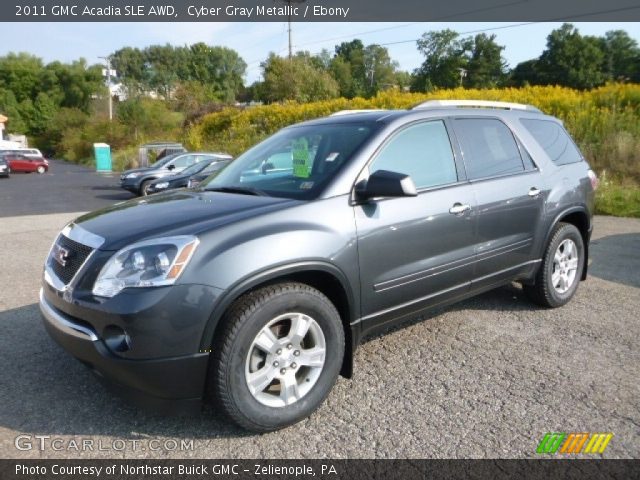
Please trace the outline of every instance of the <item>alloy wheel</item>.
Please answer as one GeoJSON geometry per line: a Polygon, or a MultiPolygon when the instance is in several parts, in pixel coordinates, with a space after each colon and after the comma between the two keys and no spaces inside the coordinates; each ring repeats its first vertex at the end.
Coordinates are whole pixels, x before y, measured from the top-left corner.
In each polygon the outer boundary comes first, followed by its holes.
{"type": "Polygon", "coordinates": [[[552,274],[551,278],[554,288],[557,292],[562,294],[567,292],[571,287],[575,281],[579,260],[577,247],[574,241],[570,239],[566,239],[561,242],[556,251],[554,257],[552,274]]]}
{"type": "Polygon", "coordinates": [[[290,405],[302,399],[314,386],[321,374],[325,363],[326,347],[324,334],[319,324],[310,316],[300,313],[287,313],[274,318],[263,327],[254,339],[249,349],[245,366],[245,379],[250,392],[258,402],[271,407],[282,407],[290,405]]]}

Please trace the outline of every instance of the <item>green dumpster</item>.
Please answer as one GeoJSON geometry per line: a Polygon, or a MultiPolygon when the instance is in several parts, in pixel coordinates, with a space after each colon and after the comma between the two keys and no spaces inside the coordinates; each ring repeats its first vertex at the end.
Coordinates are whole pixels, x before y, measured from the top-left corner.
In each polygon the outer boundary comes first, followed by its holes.
{"type": "Polygon", "coordinates": [[[110,147],[108,144],[102,143],[94,143],[94,148],[96,163],[96,168],[97,172],[112,172],[112,163],[110,147]]]}

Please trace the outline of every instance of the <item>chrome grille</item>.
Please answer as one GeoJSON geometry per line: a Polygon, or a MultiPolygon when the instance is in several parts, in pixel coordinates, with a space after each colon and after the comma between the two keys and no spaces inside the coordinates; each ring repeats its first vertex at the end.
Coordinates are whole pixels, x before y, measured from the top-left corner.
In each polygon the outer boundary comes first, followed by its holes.
{"type": "Polygon", "coordinates": [[[64,285],[68,285],[94,249],[90,247],[72,240],[61,234],[58,237],[48,259],[48,265],[53,272],[64,285]]]}

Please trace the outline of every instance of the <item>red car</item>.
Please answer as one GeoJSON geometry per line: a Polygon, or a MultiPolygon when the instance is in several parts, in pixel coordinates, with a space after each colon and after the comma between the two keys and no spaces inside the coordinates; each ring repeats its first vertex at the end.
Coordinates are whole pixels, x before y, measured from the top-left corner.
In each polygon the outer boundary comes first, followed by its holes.
{"type": "Polygon", "coordinates": [[[4,158],[9,167],[9,172],[35,172],[42,174],[48,171],[49,165],[48,161],[41,157],[30,157],[19,154],[12,154],[10,155],[6,155],[4,158]]]}

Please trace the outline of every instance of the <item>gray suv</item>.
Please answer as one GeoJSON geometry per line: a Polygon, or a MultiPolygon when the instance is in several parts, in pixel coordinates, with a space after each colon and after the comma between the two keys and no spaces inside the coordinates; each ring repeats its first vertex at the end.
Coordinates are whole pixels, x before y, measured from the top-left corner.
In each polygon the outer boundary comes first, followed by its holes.
{"type": "Polygon", "coordinates": [[[586,273],[596,177],[559,121],[529,106],[494,102],[438,102],[428,102],[404,111],[347,112],[285,128],[248,151],[197,189],[178,190],[120,204],[79,217],[59,234],[46,261],[40,303],[46,329],[59,344],[127,396],[160,409],[197,408],[207,396],[233,421],[252,431],[270,431],[290,425],[310,415],[327,397],[338,375],[352,376],[354,351],[362,338],[433,307],[449,304],[517,280],[537,304],[557,308],[569,302],[586,273]]]}

